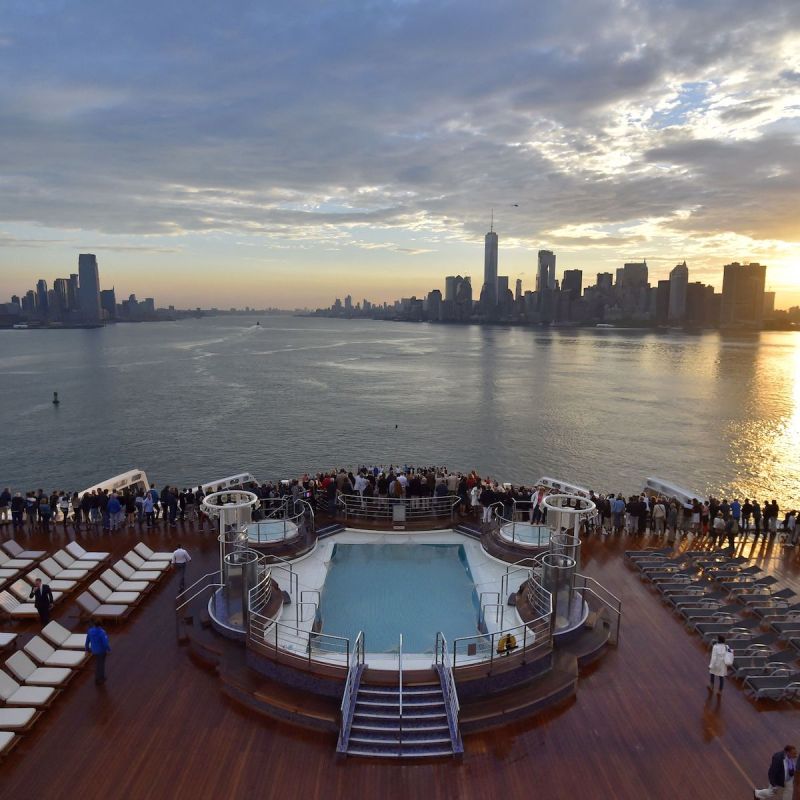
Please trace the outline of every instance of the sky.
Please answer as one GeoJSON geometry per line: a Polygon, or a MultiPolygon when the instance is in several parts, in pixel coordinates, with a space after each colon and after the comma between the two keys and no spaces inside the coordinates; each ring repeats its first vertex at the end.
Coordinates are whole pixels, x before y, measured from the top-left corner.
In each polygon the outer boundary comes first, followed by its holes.
{"type": "Polygon", "coordinates": [[[589,276],[647,258],[652,282],[686,259],[692,279],[721,285],[722,266],[733,261],[767,263],[767,287],[778,291],[778,307],[800,304],[800,2],[790,0],[609,0],[458,2],[435,0],[272,0],[267,2],[4,0],[0,17],[0,302],[35,283],[76,272],[78,252],[97,253],[103,286],[178,306],[318,307],[346,294],[382,301],[443,288],[446,274],[468,274],[479,292],[483,267],[483,238],[493,212],[500,243],[499,272],[534,289],[537,250],[555,250],[558,270],[580,268],[589,276]]]}

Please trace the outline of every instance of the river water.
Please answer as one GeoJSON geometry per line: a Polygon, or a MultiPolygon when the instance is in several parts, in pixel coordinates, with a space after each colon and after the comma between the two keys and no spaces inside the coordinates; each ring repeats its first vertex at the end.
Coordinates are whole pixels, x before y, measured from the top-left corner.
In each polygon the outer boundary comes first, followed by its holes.
{"type": "Polygon", "coordinates": [[[800,335],[781,332],[739,337],[604,330],[548,330],[266,316],[260,318],[226,317],[66,331],[0,331],[0,487],[79,489],[136,466],[145,469],[152,482],[188,485],[248,470],[261,479],[295,476],[303,471],[363,463],[443,464],[521,483],[545,474],[604,491],[634,491],[652,474],[675,482],[696,493],[751,495],[800,506],[800,335]],[[51,404],[53,391],[59,391],[61,405],[51,404]]]}

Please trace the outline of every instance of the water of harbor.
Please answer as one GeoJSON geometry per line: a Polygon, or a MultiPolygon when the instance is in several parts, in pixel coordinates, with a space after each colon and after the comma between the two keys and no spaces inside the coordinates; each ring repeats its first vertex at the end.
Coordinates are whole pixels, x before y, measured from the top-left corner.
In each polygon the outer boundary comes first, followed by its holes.
{"type": "Polygon", "coordinates": [[[650,474],[669,479],[693,491],[777,498],[782,507],[800,502],[800,336],[784,331],[737,337],[609,330],[564,330],[416,324],[274,316],[228,317],[107,327],[99,330],[0,331],[0,487],[79,489],[133,467],[145,468],[152,482],[187,485],[249,470],[260,479],[290,477],[303,471],[363,463],[445,464],[520,483],[546,474],[605,491],[634,491],[650,474]],[[60,406],[51,403],[54,390],[59,392],[60,406]]]}

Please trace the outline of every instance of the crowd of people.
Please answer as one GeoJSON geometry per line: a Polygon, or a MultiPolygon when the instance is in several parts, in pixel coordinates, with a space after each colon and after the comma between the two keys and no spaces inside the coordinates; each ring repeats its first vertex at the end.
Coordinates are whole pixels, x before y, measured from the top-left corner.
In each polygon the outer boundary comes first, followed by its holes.
{"type": "MultiPolygon", "coordinates": [[[[371,499],[387,503],[406,499],[412,508],[430,508],[435,499],[452,506],[455,514],[487,525],[507,521],[525,521],[535,525],[547,523],[546,497],[559,491],[549,486],[515,485],[479,475],[477,471],[459,472],[440,466],[403,465],[366,465],[353,469],[337,468],[288,480],[246,483],[240,487],[255,493],[261,502],[256,517],[286,510],[285,500],[306,500],[315,511],[321,509],[335,516],[343,498],[357,498],[366,506],[371,499]]],[[[622,493],[595,494],[592,490],[586,494],[597,510],[582,516],[585,533],[642,535],[648,531],[671,542],[684,533],[707,536],[715,541],[731,543],[740,532],[756,537],[783,534],[787,544],[796,545],[800,536],[795,508],[782,512],[776,500],[694,499],[690,502],[646,492],[627,496],[622,493]]],[[[0,525],[49,531],[51,525],[73,526],[76,532],[91,528],[109,531],[136,526],[151,528],[160,520],[170,527],[189,520],[203,529],[207,521],[201,506],[205,495],[201,487],[180,489],[167,485],[119,491],[97,490],[82,493],[62,491],[12,491],[7,488],[0,492],[0,525]]]]}

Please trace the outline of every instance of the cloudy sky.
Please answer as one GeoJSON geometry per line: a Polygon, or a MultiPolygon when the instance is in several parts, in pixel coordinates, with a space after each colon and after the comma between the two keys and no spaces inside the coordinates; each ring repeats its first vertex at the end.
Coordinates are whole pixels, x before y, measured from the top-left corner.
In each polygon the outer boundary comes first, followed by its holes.
{"type": "Polygon", "coordinates": [[[488,3],[397,0],[271,2],[4,0],[0,19],[0,301],[44,276],[49,279],[75,271],[78,252],[97,252],[103,284],[179,305],[327,306],[337,294],[383,300],[443,287],[443,276],[461,271],[481,283],[484,236],[492,208],[500,241],[500,271],[533,287],[537,249],[555,249],[560,269],[574,267],[590,274],[646,257],[654,280],[686,258],[691,277],[721,285],[721,267],[732,260],[761,260],[782,307],[800,302],[800,1],[780,0],[574,0],[568,3],[504,0],[488,3]]]}

